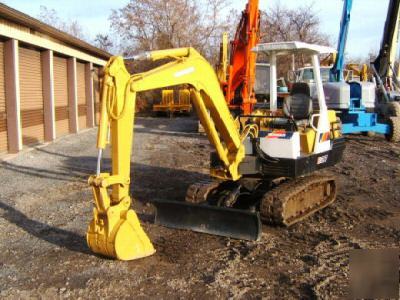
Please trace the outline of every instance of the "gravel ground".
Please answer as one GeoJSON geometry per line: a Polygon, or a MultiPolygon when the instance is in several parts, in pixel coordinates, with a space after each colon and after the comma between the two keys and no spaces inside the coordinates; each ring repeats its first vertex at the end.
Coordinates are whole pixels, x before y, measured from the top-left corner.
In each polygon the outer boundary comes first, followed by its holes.
{"type": "MultiPolygon", "coordinates": [[[[255,298],[322,298],[339,299],[345,297],[348,284],[348,250],[359,248],[398,248],[400,241],[400,175],[400,145],[387,143],[381,137],[349,136],[343,162],[329,170],[337,176],[340,186],[339,195],[335,203],[304,221],[290,228],[264,226],[261,242],[248,242],[160,227],[153,224],[154,211],[148,201],[155,199],[182,200],[189,183],[207,178],[210,147],[205,137],[196,133],[197,122],[189,118],[164,119],[137,118],[132,168],[132,195],[135,200],[134,207],[157,250],[156,254],[144,259],[128,262],[110,260],[92,254],[86,246],[84,235],[91,217],[92,197],[86,182],[88,176],[94,172],[96,163],[95,130],[89,130],[79,135],[64,137],[49,145],[23,153],[0,164],[0,229],[2,236],[0,243],[0,298],[81,298],[86,299],[115,297],[124,298],[255,298]]],[[[105,167],[110,164],[106,152],[105,167]]]]}

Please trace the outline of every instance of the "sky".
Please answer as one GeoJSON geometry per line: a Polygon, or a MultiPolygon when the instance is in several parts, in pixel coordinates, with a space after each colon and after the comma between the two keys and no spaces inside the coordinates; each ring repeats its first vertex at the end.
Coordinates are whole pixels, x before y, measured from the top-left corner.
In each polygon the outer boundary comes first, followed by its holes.
{"type": "MultiPolygon", "coordinates": [[[[34,17],[38,16],[41,5],[45,6],[50,9],[55,9],[62,20],[78,20],[82,26],[86,35],[93,39],[97,33],[108,32],[110,25],[108,18],[112,9],[117,9],[122,7],[130,1],[126,0],[20,0],[1,0],[5,4],[34,17]]],[[[377,51],[379,48],[389,0],[353,0],[353,7],[346,51],[349,57],[355,58],[362,57],[366,57],[371,50],[377,51]]],[[[321,21],[321,31],[329,35],[332,41],[336,43],[338,35],[343,4],[343,0],[260,0],[260,9],[267,10],[279,2],[283,5],[289,7],[296,7],[300,5],[314,3],[314,7],[321,21]]],[[[231,0],[231,7],[239,11],[244,9],[247,0],[231,0]]]]}

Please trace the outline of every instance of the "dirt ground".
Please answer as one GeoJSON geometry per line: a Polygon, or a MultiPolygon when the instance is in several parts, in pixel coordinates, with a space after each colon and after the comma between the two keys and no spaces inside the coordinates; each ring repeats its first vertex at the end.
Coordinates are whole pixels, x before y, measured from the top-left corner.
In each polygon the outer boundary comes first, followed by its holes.
{"type": "Polygon", "coordinates": [[[190,183],[207,177],[209,160],[209,144],[205,137],[196,133],[196,120],[188,118],[165,119],[139,118],[136,126],[132,168],[132,195],[136,201],[134,205],[142,221],[143,226],[157,249],[156,255],[143,259],[127,262],[116,261],[93,255],[87,247],[84,236],[91,217],[92,197],[86,182],[88,175],[94,173],[96,161],[95,139],[97,132],[93,129],[76,136],[67,136],[47,146],[23,153],[0,164],[0,298],[77,298],[87,299],[115,297],[122,298],[262,298],[272,299],[312,298],[338,299],[346,296],[348,284],[348,250],[358,248],[398,248],[400,243],[400,144],[390,144],[380,137],[350,136],[348,140],[343,162],[329,170],[338,177],[340,186],[339,195],[334,204],[289,229],[264,225],[262,239],[258,242],[249,242],[160,227],[153,224],[154,210],[148,202],[154,199],[182,200],[190,183]]]}

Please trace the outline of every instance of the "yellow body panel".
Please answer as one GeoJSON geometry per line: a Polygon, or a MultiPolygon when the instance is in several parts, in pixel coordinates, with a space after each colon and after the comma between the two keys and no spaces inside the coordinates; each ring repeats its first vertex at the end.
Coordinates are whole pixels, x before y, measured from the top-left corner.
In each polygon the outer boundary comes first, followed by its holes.
{"type": "Polygon", "coordinates": [[[331,129],[331,139],[336,139],[341,137],[342,136],[341,129],[341,124],[340,120],[337,116],[335,111],[333,110],[328,110],[328,118],[330,123],[331,129]]]}
{"type": "Polygon", "coordinates": [[[316,135],[316,131],[310,128],[306,128],[305,131],[301,132],[300,133],[300,142],[301,152],[308,154],[312,153],[314,151],[314,147],[316,135]]]}
{"type": "Polygon", "coordinates": [[[328,110],[328,119],[330,123],[336,122],[337,118],[336,113],[334,110],[328,110]]]}

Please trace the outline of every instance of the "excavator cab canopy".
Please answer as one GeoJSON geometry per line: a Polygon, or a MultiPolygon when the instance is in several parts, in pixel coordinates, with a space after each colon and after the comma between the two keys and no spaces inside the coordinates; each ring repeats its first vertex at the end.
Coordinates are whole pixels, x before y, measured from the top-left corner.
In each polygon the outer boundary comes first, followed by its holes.
{"type": "Polygon", "coordinates": [[[252,49],[253,52],[266,54],[269,58],[270,68],[270,111],[277,111],[277,62],[276,60],[278,56],[294,54],[294,55],[302,54],[311,56],[314,74],[315,74],[315,81],[317,90],[318,100],[320,110],[326,110],[325,95],[324,97],[318,54],[327,54],[336,53],[336,50],[330,47],[315,44],[311,44],[297,41],[289,41],[286,42],[261,43],[252,49]]]}
{"type": "Polygon", "coordinates": [[[294,53],[295,54],[310,54],[308,55],[317,54],[325,54],[336,53],[335,49],[330,47],[302,42],[296,41],[290,41],[288,42],[279,42],[265,43],[261,43],[254,47],[252,51],[257,53],[260,52],[269,53],[274,52],[278,55],[285,55],[294,53]]]}

